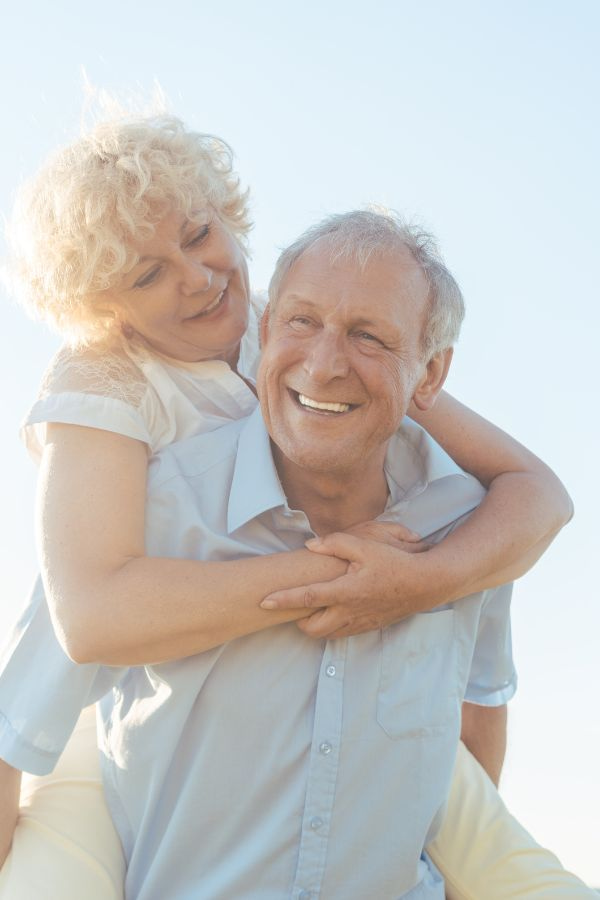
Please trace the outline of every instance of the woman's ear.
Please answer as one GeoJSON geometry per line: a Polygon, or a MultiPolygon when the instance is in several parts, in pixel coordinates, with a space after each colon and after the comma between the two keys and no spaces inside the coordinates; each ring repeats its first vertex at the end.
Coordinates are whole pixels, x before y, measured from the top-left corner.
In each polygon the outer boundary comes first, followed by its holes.
{"type": "Polygon", "coordinates": [[[442,388],[447,376],[453,356],[453,348],[448,348],[433,356],[429,361],[424,374],[417,386],[412,399],[419,410],[426,411],[433,406],[438,395],[442,388]]]}

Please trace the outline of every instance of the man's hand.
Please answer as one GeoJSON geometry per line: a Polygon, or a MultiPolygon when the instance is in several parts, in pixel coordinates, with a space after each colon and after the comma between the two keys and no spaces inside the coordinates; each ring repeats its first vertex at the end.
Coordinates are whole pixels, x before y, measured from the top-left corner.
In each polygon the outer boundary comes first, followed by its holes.
{"type": "Polygon", "coordinates": [[[297,622],[298,627],[309,636],[316,638],[332,638],[345,637],[384,627],[419,610],[420,586],[425,586],[421,570],[414,562],[416,555],[429,549],[429,545],[408,529],[398,523],[373,521],[360,524],[343,533],[335,533],[308,541],[305,546],[313,552],[337,557],[348,562],[346,575],[329,582],[320,583],[270,594],[260,605],[266,609],[311,608],[317,610],[314,614],[297,622]]]}

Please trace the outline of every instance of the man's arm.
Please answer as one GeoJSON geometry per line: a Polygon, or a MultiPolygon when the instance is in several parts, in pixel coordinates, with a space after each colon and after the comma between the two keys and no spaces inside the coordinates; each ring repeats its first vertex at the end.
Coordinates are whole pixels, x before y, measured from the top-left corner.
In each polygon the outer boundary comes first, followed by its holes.
{"type": "Polygon", "coordinates": [[[507,739],[507,704],[495,707],[477,705],[465,701],[462,706],[462,716],[461,739],[465,745],[485,770],[495,785],[498,786],[505,756],[507,739]]]}
{"type": "Polygon", "coordinates": [[[0,867],[2,866],[10,850],[14,832],[19,812],[19,799],[22,773],[0,759],[0,867]]]}

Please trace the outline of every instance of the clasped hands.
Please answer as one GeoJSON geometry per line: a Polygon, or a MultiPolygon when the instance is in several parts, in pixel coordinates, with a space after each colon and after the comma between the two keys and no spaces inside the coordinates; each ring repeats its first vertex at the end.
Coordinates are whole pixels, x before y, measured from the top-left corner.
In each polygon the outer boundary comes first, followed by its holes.
{"type": "Polygon", "coordinates": [[[384,627],[431,605],[426,602],[432,575],[423,563],[423,556],[432,546],[404,526],[393,522],[369,521],[352,527],[344,532],[337,532],[307,541],[306,546],[311,552],[334,556],[347,562],[346,574],[336,579],[271,593],[260,603],[263,609],[307,609],[307,615],[295,623],[303,632],[313,638],[342,638],[384,627]]]}

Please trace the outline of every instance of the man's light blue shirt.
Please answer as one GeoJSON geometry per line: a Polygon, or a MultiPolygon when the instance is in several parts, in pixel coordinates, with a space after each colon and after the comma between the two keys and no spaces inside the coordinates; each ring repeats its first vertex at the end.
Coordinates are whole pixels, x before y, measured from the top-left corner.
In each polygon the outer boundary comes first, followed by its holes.
{"type": "MultiPolygon", "coordinates": [[[[105,699],[105,774],[111,808],[128,856],[127,895],[142,900],[217,898],[358,898],[443,897],[443,886],[421,853],[434,831],[446,798],[460,727],[461,699],[494,705],[505,701],[515,685],[509,638],[509,588],[475,595],[435,612],[418,615],[382,631],[326,642],[313,641],[291,624],[261,631],[186,660],[132,669],[119,686],[117,701],[105,699]]],[[[219,560],[301,547],[312,531],[304,513],[289,509],[273,463],[260,412],[247,420],[167,449],[152,467],[149,479],[147,553],[219,560]]],[[[386,468],[391,497],[385,516],[399,518],[418,532],[439,538],[480,501],[483,491],[474,479],[464,475],[418,428],[407,428],[391,441],[386,468]]]]}
{"type": "MultiPolygon", "coordinates": [[[[57,752],[76,717],[77,695],[98,696],[112,679],[120,683],[102,702],[104,773],[109,804],[128,856],[127,896],[139,900],[224,900],[282,898],[444,898],[443,884],[422,850],[435,833],[447,794],[459,730],[462,698],[486,705],[503,704],[514,692],[515,676],[510,652],[509,587],[470,597],[379,631],[342,640],[317,642],[306,637],[293,624],[274,627],[182,661],[125,670],[86,667],[67,702],[38,710],[24,741],[18,725],[0,735],[0,756],[7,741],[16,767],[29,757],[38,767],[57,752]]],[[[305,514],[288,508],[271,456],[268,439],[259,412],[248,419],[166,449],[150,467],[147,515],[147,553],[153,555],[221,560],[300,547],[312,533],[305,514]]],[[[391,440],[385,467],[391,496],[384,517],[397,519],[434,541],[441,538],[478,504],[484,492],[475,480],[464,474],[421,430],[409,423],[391,440]]],[[[0,698],[6,685],[5,674],[0,679],[0,698]]]]}

